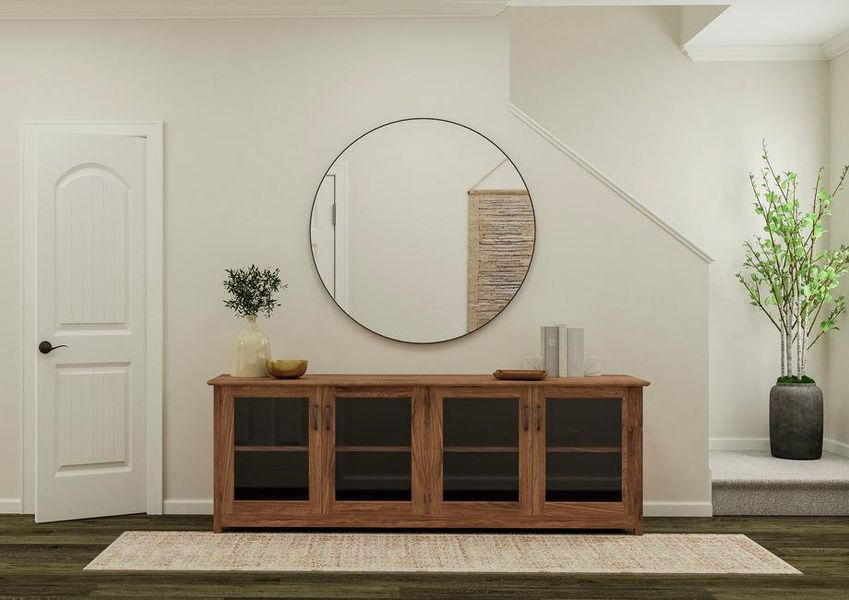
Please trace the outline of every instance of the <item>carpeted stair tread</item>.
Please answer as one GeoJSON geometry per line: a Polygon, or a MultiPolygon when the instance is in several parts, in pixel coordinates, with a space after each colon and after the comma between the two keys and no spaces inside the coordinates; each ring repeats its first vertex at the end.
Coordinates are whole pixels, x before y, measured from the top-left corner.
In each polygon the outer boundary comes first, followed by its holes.
{"type": "Polygon", "coordinates": [[[849,459],[825,452],[820,460],[806,461],[787,460],[772,457],[768,452],[743,452],[715,451],[710,453],[710,461],[714,485],[734,485],[742,483],[766,485],[777,484],[792,486],[825,485],[849,486],[849,459]]]}
{"type": "Polygon", "coordinates": [[[709,454],[711,463],[714,515],[849,515],[849,458],[826,453],[819,461],[797,461],[774,458],[767,452],[748,451],[744,452],[724,451],[714,451],[709,454]]]}

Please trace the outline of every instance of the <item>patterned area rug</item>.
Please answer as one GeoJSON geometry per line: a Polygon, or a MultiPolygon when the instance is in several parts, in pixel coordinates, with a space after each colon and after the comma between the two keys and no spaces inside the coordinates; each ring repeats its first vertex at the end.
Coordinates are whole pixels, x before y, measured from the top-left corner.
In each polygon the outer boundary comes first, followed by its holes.
{"type": "Polygon", "coordinates": [[[389,572],[528,573],[795,574],[800,572],[744,535],[695,534],[596,535],[544,534],[364,533],[233,533],[128,531],[124,533],[87,566],[85,570],[146,571],[389,572]]]}

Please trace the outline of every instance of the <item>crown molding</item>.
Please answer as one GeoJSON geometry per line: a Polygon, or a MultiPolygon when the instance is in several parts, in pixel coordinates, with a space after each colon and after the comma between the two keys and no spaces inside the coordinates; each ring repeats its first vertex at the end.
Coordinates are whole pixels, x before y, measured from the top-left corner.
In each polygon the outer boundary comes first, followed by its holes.
{"type": "Polygon", "coordinates": [[[703,31],[708,27],[731,6],[727,4],[721,5],[683,6],[680,7],[680,35],[682,48],[690,43],[703,31]]]}
{"type": "Polygon", "coordinates": [[[830,60],[848,51],[849,51],[849,28],[824,43],[822,47],[826,59],[830,60]]]}
{"type": "Polygon", "coordinates": [[[725,7],[738,0],[509,0],[508,5],[518,7],[616,7],[639,6],[721,6],[725,7]]]}
{"type": "Polygon", "coordinates": [[[0,20],[85,20],[108,19],[247,19],[278,18],[391,17],[494,17],[501,13],[509,0],[254,0],[78,0],[71,2],[64,0],[0,0],[0,20]]]}
{"type": "Polygon", "coordinates": [[[686,45],[682,49],[687,56],[694,62],[785,62],[808,61],[825,61],[827,57],[823,47],[818,45],[806,46],[708,46],[686,45]]]}

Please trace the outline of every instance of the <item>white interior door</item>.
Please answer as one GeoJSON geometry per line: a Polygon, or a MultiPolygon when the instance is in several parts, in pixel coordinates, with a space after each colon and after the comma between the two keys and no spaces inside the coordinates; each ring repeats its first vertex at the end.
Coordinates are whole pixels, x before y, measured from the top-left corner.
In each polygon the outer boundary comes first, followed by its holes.
{"type": "Polygon", "coordinates": [[[38,354],[36,391],[35,514],[38,522],[144,512],[146,507],[145,484],[146,457],[145,412],[146,383],[145,262],[146,159],[145,138],[139,136],[62,133],[42,130],[38,134],[36,160],[36,261],[38,354]]]}
{"type": "Polygon", "coordinates": [[[335,165],[324,178],[315,197],[310,231],[312,250],[316,266],[322,281],[341,308],[347,308],[347,207],[345,189],[345,167],[340,165],[335,165]]]}

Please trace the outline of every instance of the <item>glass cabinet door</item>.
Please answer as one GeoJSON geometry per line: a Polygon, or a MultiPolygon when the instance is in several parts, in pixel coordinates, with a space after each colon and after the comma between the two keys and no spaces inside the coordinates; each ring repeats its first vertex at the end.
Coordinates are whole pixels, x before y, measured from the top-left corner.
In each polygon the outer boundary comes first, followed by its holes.
{"type": "Polygon", "coordinates": [[[622,398],[545,397],[544,459],[545,463],[545,502],[622,502],[622,398]]]}
{"type": "Polygon", "coordinates": [[[310,494],[309,457],[310,443],[309,424],[310,397],[234,397],[234,500],[309,500],[310,494]]]}
{"type": "Polygon", "coordinates": [[[406,397],[335,397],[335,501],[411,501],[411,395],[406,397]]]}
{"type": "MultiPolygon", "coordinates": [[[[443,441],[443,501],[452,502],[498,501],[505,502],[519,502],[520,496],[520,404],[527,412],[527,405],[518,397],[479,398],[475,397],[455,397],[445,396],[442,401],[443,441]]],[[[526,413],[524,420],[526,427],[528,418],[526,413]]]]}

